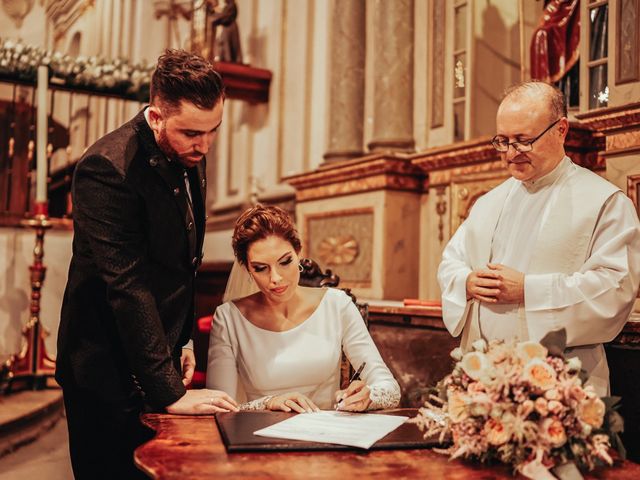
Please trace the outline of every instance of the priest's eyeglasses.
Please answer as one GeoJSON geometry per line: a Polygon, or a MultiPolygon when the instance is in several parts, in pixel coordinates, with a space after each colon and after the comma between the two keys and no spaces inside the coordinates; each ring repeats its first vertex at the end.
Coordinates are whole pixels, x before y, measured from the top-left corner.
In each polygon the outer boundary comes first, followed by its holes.
{"type": "Polygon", "coordinates": [[[513,148],[520,153],[530,152],[533,148],[533,144],[539,139],[561,120],[561,117],[548,126],[545,130],[536,137],[530,140],[517,140],[513,142],[509,142],[507,137],[496,135],[491,142],[494,148],[499,152],[506,153],[511,145],[513,148]]]}

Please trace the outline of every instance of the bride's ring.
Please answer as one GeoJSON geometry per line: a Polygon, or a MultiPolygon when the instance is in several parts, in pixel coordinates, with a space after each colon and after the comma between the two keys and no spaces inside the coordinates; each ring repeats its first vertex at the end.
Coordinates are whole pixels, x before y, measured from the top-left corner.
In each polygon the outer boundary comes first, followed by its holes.
{"type": "Polygon", "coordinates": [[[216,404],[215,403],[215,397],[211,397],[210,400],[209,404],[210,403],[212,405],[216,404]]]}

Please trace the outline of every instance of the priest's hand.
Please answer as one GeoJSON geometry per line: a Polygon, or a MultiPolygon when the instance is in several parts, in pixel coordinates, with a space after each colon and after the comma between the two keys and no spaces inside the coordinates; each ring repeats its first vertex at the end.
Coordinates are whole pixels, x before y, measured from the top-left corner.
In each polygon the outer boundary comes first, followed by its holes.
{"type": "Polygon", "coordinates": [[[523,273],[501,264],[490,264],[486,264],[492,273],[496,274],[500,283],[498,288],[500,292],[496,296],[497,303],[511,303],[515,304],[524,303],[524,283],[525,275],[523,273]]]}
{"type": "Polygon", "coordinates": [[[193,350],[189,348],[182,348],[181,360],[182,381],[185,386],[189,385],[191,382],[194,374],[195,368],[195,356],[193,350]]]}
{"type": "Polygon", "coordinates": [[[239,411],[237,402],[226,393],[218,390],[202,389],[188,390],[182,397],[172,404],[166,407],[166,411],[171,414],[192,415],[209,415],[218,412],[227,412],[231,411],[235,412],[239,411]]]}
{"type": "Polygon", "coordinates": [[[492,303],[497,303],[497,298],[500,293],[500,285],[499,274],[490,270],[484,269],[482,270],[475,270],[470,273],[467,278],[466,283],[467,300],[476,299],[481,302],[492,303]]]}
{"type": "Polygon", "coordinates": [[[284,394],[271,397],[266,404],[267,409],[272,410],[278,410],[288,412],[293,411],[299,413],[309,413],[320,410],[308,397],[298,392],[289,392],[284,394]]]}

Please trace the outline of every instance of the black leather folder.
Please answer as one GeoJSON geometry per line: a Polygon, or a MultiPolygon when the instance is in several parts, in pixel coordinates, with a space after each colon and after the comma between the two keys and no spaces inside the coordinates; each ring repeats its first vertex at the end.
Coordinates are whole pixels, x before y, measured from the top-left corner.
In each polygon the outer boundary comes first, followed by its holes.
{"type": "MultiPolygon", "coordinates": [[[[309,450],[363,450],[356,447],[324,443],[265,437],[254,435],[253,432],[277,423],[291,417],[294,413],[266,411],[246,411],[242,412],[216,413],[215,419],[227,452],[275,451],[292,450],[304,451],[309,450]]],[[[423,434],[415,424],[405,423],[375,443],[370,449],[405,449],[428,448],[440,445],[437,438],[423,438],[423,434]]],[[[405,411],[387,411],[383,414],[414,416],[405,411]]]]}

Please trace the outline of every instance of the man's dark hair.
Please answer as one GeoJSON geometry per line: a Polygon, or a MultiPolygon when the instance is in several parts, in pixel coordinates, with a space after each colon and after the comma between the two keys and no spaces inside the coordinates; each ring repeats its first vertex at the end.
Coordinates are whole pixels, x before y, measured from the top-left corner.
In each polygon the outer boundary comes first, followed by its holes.
{"type": "Polygon", "coordinates": [[[202,109],[212,109],[218,101],[224,98],[225,93],[221,76],[215,71],[212,65],[200,56],[183,50],[167,49],[159,58],[156,68],[152,76],[150,88],[150,103],[163,106],[170,109],[178,109],[182,100],[187,101],[202,109]]]}

